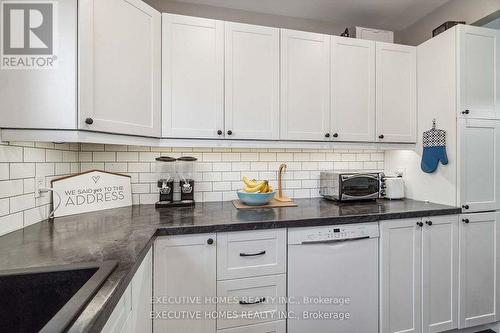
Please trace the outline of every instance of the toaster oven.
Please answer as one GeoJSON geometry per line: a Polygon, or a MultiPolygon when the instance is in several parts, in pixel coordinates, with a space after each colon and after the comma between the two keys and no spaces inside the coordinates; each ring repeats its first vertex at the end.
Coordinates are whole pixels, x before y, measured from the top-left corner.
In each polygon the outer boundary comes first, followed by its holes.
{"type": "Polygon", "coordinates": [[[320,172],[320,195],[329,200],[342,201],[365,200],[373,200],[382,197],[382,187],[383,173],[375,172],[362,173],[356,172],[320,172]]]}

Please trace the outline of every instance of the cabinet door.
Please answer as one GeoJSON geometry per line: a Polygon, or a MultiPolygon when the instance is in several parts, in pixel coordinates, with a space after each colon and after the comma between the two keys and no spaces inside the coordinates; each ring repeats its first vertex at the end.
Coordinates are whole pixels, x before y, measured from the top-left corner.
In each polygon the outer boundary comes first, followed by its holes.
{"type": "Polygon", "coordinates": [[[461,221],[459,225],[460,243],[459,258],[460,262],[459,291],[459,329],[493,322],[497,320],[497,310],[500,305],[498,301],[498,280],[499,276],[498,267],[498,229],[497,225],[498,213],[490,212],[486,213],[467,214],[461,215],[461,221]]]}
{"type": "Polygon", "coordinates": [[[375,42],[358,39],[338,37],[333,36],[331,42],[331,67],[332,71],[331,84],[331,127],[334,140],[343,141],[373,141],[375,130],[375,42]]]}
{"type": "Polygon", "coordinates": [[[401,220],[381,221],[380,226],[380,256],[379,260],[381,276],[380,285],[380,301],[381,307],[380,332],[389,333],[403,332],[410,333],[421,333],[421,262],[422,228],[417,225],[422,219],[405,219],[401,220]]]}
{"type": "Polygon", "coordinates": [[[198,138],[212,138],[223,137],[223,93],[224,86],[223,61],[224,25],[222,21],[169,14],[163,14],[163,39],[162,43],[163,49],[163,94],[162,119],[163,137],[198,138]],[[219,136],[217,131],[221,131],[219,136]]]}
{"type": "MultiPolygon", "coordinates": [[[[166,311],[181,313],[184,311],[192,313],[199,313],[203,316],[207,313],[216,312],[216,303],[206,302],[206,297],[216,297],[216,257],[215,234],[201,234],[199,235],[185,235],[161,237],[156,240],[154,246],[154,296],[157,300],[159,296],[162,301],[154,303],[154,313],[160,313],[166,311]]],[[[216,329],[215,319],[208,319],[204,318],[181,319],[155,318],[153,324],[154,332],[175,333],[183,332],[196,333],[214,333],[216,329]]]]}
{"type": "Polygon", "coordinates": [[[241,139],[279,139],[279,29],[267,27],[226,22],[225,27],[225,120],[226,138],[241,139]]]}
{"type": "Polygon", "coordinates": [[[463,112],[468,110],[468,116],[472,118],[500,118],[500,110],[498,89],[500,88],[499,84],[498,60],[500,47],[498,38],[499,34],[498,30],[484,28],[465,25],[458,26],[459,60],[459,74],[460,100],[459,115],[463,116],[463,112]]]}
{"type": "Polygon", "coordinates": [[[152,264],[153,264],[153,252],[151,249],[143,260],[143,261],[134,276],[131,283],[132,293],[132,313],[131,328],[130,332],[152,332],[152,321],[151,316],[152,306],[151,299],[153,295],[152,285],[153,283],[153,278],[152,274],[153,270],[152,264]]]}
{"type": "Polygon", "coordinates": [[[453,215],[449,216],[441,216],[431,217],[424,219],[422,238],[422,312],[423,323],[422,332],[427,333],[440,332],[457,328],[458,326],[458,248],[458,215],[453,215]]]}
{"type": "Polygon", "coordinates": [[[282,29],[281,34],[281,112],[280,133],[281,139],[298,140],[326,140],[325,134],[329,133],[330,117],[329,97],[330,91],[329,87],[330,65],[330,37],[326,35],[282,29]]]}
{"type": "Polygon", "coordinates": [[[81,0],[79,4],[79,50],[80,54],[79,65],[80,88],[79,101],[79,128],[85,130],[144,136],[159,137],[161,130],[161,14],[141,0],[81,0]]]}
{"type": "Polygon", "coordinates": [[[380,142],[416,142],[416,48],[411,46],[398,45],[394,44],[376,42],[376,134],[380,142]]]}
{"type": "Polygon", "coordinates": [[[500,181],[499,177],[500,157],[500,122],[493,120],[467,119],[461,119],[459,131],[459,155],[460,167],[459,172],[460,176],[459,189],[459,202],[466,212],[495,210],[500,208],[500,201],[498,197],[500,192],[500,181]]]}
{"type": "Polygon", "coordinates": [[[124,292],[122,296],[118,302],[103,328],[102,327],[101,333],[113,333],[132,332],[130,323],[132,315],[132,289],[130,285],[129,285],[124,292]]]}

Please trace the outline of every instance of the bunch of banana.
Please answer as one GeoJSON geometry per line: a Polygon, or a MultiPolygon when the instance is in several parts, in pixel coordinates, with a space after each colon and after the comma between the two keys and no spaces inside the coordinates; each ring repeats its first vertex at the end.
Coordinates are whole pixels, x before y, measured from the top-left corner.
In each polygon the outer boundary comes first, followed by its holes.
{"type": "Polygon", "coordinates": [[[243,189],[245,192],[252,193],[268,193],[273,191],[273,190],[272,186],[270,186],[268,181],[266,180],[261,181],[251,180],[248,177],[244,176],[243,179],[244,185],[243,189]]]}

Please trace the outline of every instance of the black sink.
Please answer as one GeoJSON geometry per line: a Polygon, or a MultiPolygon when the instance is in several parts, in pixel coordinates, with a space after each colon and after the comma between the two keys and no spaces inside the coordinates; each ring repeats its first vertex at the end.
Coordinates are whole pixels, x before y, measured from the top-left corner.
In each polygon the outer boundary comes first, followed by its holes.
{"type": "Polygon", "coordinates": [[[116,266],[116,261],[107,261],[99,263],[78,264],[0,271],[0,332],[48,332],[52,333],[63,332],[82,310],[116,266]]]}

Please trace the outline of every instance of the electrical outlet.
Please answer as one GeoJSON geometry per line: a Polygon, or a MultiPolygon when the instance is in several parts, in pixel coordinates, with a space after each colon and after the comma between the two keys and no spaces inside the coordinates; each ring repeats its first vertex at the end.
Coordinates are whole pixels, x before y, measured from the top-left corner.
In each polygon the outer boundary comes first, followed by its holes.
{"type": "Polygon", "coordinates": [[[35,178],[35,184],[34,193],[34,197],[37,198],[41,197],[40,187],[41,188],[42,188],[46,187],[45,178],[46,177],[44,177],[39,176],[35,178]]]}

